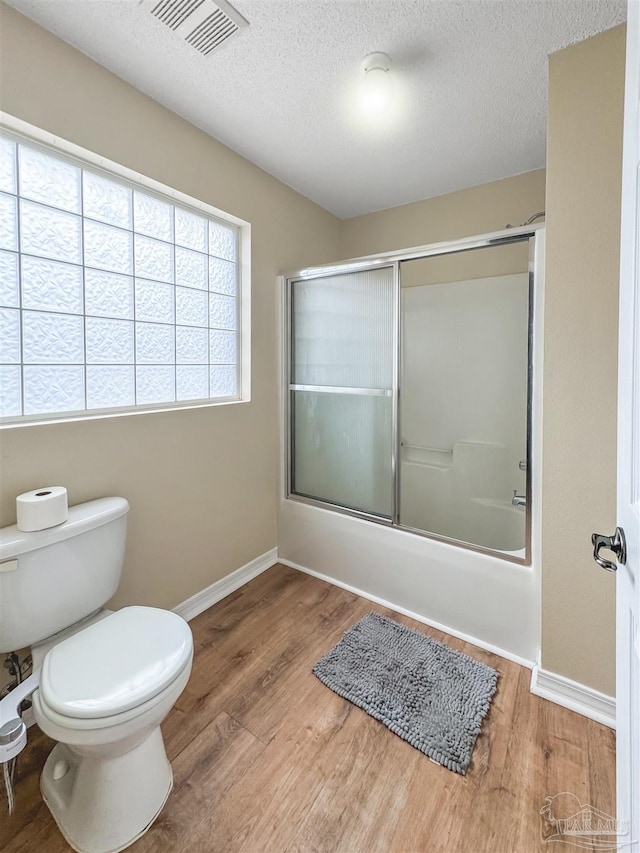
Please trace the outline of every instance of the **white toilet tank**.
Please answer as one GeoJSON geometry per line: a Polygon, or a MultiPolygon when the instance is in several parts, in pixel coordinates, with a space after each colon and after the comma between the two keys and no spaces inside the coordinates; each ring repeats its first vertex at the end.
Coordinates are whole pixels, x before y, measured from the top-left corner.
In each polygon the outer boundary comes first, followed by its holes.
{"type": "Polygon", "coordinates": [[[20,532],[15,525],[0,529],[0,653],[14,651],[41,641],[81,620],[104,605],[114,594],[119,584],[124,556],[128,502],[123,497],[107,497],[70,507],[67,521],[55,527],[35,532],[20,532]]]}

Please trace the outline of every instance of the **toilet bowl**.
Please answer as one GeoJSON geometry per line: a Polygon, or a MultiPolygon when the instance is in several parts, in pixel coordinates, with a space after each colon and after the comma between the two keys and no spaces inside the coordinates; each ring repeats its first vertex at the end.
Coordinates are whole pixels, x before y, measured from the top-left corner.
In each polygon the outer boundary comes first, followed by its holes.
{"type": "MultiPolygon", "coordinates": [[[[174,613],[149,607],[131,606],[112,613],[102,609],[117,591],[123,565],[129,504],[123,497],[106,497],[69,507],[68,520],[52,528],[26,532],[14,525],[0,529],[0,654],[29,646],[33,650],[34,674],[29,677],[35,720],[45,733],[57,741],[41,775],[41,793],[65,839],[78,853],[115,853],[126,848],[147,830],[162,808],[174,784],[159,726],[188,682],[193,656],[193,640],[188,624],[174,613]]],[[[26,743],[26,726],[16,728],[19,750],[26,743]]]]}
{"type": "Polygon", "coordinates": [[[147,607],[127,607],[110,615],[53,646],[43,659],[39,689],[32,695],[36,724],[58,743],[48,758],[41,776],[41,793],[66,841],[79,853],[114,853],[127,847],[148,829],[164,805],[172,787],[172,774],[159,727],[183,690],[190,676],[193,648],[191,633],[187,623],[174,613],[147,607]]]}

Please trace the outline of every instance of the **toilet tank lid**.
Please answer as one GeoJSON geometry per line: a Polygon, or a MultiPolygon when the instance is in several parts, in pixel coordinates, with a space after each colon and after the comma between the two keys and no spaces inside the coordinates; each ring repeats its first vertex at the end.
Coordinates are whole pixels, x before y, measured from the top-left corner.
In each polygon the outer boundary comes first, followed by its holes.
{"type": "Polygon", "coordinates": [[[40,689],[44,702],[56,712],[72,718],[104,718],[127,711],[154,697],[172,682],[190,663],[193,653],[192,633],[185,620],[173,612],[144,606],[128,606],[80,631],[56,645],[46,654],[41,671],[40,689]]]}
{"type": "Polygon", "coordinates": [[[0,563],[17,557],[21,555],[50,545],[62,541],[106,524],[127,514],[129,509],[128,501],[122,497],[104,497],[69,507],[68,520],[54,527],[39,531],[31,532],[19,531],[16,524],[0,529],[0,563]]]}

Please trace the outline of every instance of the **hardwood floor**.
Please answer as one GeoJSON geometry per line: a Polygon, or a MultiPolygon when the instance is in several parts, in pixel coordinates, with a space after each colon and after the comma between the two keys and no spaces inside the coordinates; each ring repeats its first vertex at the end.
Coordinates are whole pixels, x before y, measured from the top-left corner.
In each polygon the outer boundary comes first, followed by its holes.
{"type": "MultiPolygon", "coordinates": [[[[558,847],[544,842],[541,812],[546,797],[565,791],[609,814],[615,814],[614,734],[605,727],[530,694],[528,670],[295,570],[277,565],[192,621],[196,655],[190,683],[162,727],[176,785],[164,811],[148,833],[129,849],[136,853],[187,851],[194,853],[333,851],[345,853],[539,853],[558,847]],[[332,693],[311,674],[312,665],[339,640],[345,630],[370,610],[379,611],[496,667],[500,673],[497,692],[478,739],[467,776],[461,777],[432,762],[359,709],[332,693]]],[[[33,728],[16,774],[16,812],[0,816],[0,849],[33,853],[59,853],[69,851],[39,794],[39,772],[53,743],[33,728]]]]}

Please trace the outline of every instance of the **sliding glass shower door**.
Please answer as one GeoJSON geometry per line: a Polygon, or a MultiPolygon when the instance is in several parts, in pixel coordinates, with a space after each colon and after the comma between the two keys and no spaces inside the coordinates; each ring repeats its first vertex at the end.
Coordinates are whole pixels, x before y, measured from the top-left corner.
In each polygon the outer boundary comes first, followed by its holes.
{"type": "Polygon", "coordinates": [[[529,333],[530,304],[529,241],[525,241],[400,262],[401,307],[401,371],[399,481],[399,522],[402,527],[493,551],[521,554],[526,545],[528,416],[530,348],[529,333]]]}
{"type": "Polygon", "coordinates": [[[287,278],[287,481],[286,497],[383,522],[400,529],[525,564],[530,562],[532,393],[533,357],[534,263],[539,263],[535,227],[518,227],[496,234],[354,260],[335,265],[302,270],[287,278]]]}
{"type": "Polygon", "coordinates": [[[293,280],[290,285],[290,385],[290,493],[390,519],[393,511],[393,473],[395,398],[394,378],[395,328],[394,268],[390,266],[303,280],[293,280]]]}

